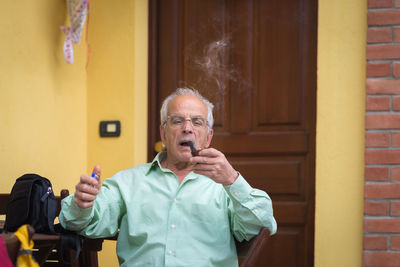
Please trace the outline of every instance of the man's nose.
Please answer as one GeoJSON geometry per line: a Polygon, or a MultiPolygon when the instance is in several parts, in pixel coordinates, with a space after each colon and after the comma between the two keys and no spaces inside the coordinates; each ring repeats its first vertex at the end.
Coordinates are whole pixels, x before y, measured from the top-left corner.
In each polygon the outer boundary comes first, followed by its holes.
{"type": "Polygon", "coordinates": [[[193,129],[191,121],[188,119],[186,120],[185,121],[183,127],[183,132],[187,133],[191,133],[193,129]]]}

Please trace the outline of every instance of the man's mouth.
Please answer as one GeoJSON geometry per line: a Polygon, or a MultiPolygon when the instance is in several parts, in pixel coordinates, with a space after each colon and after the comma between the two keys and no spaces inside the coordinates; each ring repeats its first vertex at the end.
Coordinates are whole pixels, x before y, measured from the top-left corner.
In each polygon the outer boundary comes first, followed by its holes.
{"type": "Polygon", "coordinates": [[[180,145],[186,147],[190,147],[191,152],[193,156],[197,156],[199,151],[200,150],[197,150],[192,141],[184,141],[180,143],[180,145]]]}
{"type": "Polygon", "coordinates": [[[197,151],[197,150],[194,145],[193,141],[182,141],[181,143],[180,141],[180,146],[189,147],[190,147],[191,152],[193,152],[197,151]]]}
{"type": "Polygon", "coordinates": [[[190,141],[182,141],[184,142],[180,142],[179,145],[182,146],[186,147],[190,147],[190,146],[189,142],[192,142],[190,141]]]}

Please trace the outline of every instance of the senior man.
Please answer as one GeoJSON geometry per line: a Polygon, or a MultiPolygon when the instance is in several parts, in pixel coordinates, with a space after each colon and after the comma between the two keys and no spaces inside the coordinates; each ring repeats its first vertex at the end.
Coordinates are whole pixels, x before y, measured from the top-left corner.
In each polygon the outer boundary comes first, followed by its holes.
{"type": "MultiPolygon", "coordinates": [[[[248,240],[258,234],[261,227],[267,227],[272,234],[276,232],[276,222],[273,216],[271,199],[265,192],[251,187],[245,180],[231,165],[220,151],[209,147],[213,136],[213,105],[195,90],[184,88],[177,90],[164,100],[161,110],[161,121],[160,130],[164,151],[159,153],[152,162],[119,172],[102,184],[88,175],[82,175],[74,194],[63,200],[60,221],[64,227],[89,237],[105,237],[114,236],[120,228],[117,244],[117,255],[121,266],[163,266],[230,267],[238,265],[234,237],[239,241],[248,240]],[[190,140],[199,151],[198,156],[192,156],[189,144],[190,140]]],[[[100,166],[95,166],[93,173],[100,176],[100,166]]]]}

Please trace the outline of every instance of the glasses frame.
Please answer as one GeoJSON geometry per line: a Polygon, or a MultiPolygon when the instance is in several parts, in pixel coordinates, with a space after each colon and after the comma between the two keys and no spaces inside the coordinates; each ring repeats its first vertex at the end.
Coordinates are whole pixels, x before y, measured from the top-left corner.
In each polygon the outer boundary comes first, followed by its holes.
{"type": "Polygon", "coordinates": [[[180,125],[169,124],[171,128],[179,129],[183,129],[186,124],[186,121],[189,121],[192,128],[195,129],[202,129],[209,128],[208,121],[209,120],[207,120],[201,116],[184,117],[184,116],[178,114],[174,114],[172,115],[168,115],[166,121],[165,120],[163,124],[164,126],[169,122],[167,121],[171,121],[170,119],[174,117],[178,117],[184,119],[184,122],[179,126],[180,125]],[[193,124],[193,119],[201,119],[204,121],[204,125],[201,126],[197,126],[193,124]]]}

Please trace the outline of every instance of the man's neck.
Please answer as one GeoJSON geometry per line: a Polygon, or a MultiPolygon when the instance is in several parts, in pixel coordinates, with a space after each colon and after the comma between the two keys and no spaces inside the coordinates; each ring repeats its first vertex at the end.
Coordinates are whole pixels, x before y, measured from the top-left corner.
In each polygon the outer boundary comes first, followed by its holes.
{"type": "Polygon", "coordinates": [[[170,170],[178,177],[179,185],[187,175],[192,171],[193,167],[193,165],[188,162],[173,162],[167,158],[162,162],[161,163],[162,167],[170,170]]]}

